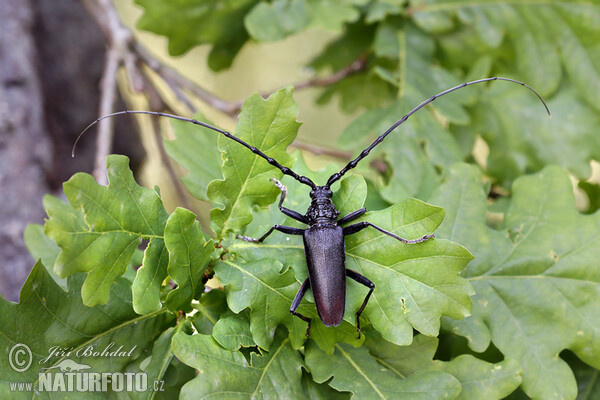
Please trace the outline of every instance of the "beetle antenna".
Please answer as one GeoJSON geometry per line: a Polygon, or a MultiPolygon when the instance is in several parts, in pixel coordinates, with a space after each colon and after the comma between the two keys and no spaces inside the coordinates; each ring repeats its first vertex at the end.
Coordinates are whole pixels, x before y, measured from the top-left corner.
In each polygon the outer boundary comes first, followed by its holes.
{"type": "Polygon", "coordinates": [[[282,171],[283,174],[288,175],[292,177],[299,182],[309,186],[314,190],[317,186],[307,177],[298,175],[289,168],[282,165],[255,147],[245,142],[234,135],[224,130],[218,128],[206,123],[193,119],[165,113],[152,111],[135,111],[125,110],[101,116],[91,123],[79,134],[72,148],[72,157],[74,157],[76,147],[83,134],[96,124],[104,119],[110,118],[121,115],[132,114],[144,114],[164,117],[191,123],[204,127],[224,135],[247,148],[253,153],[265,159],[268,163],[282,171]]]}
{"type": "Polygon", "coordinates": [[[355,159],[351,161],[339,172],[332,175],[328,180],[325,186],[328,188],[335,182],[340,179],[343,175],[351,169],[355,168],[360,161],[366,157],[367,157],[371,150],[385,139],[385,137],[408,119],[412,115],[424,107],[438,98],[467,86],[484,82],[499,80],[515,83],[525,87],[535,94],[542,103],[546,110],[549,116],[551,116],[550,110],[541,95],[530,86],[522,82],[508,78],[500,77],[491,77],[468,82],[462,84],[451,88],[435,95],[424,101],[413,109],[390,127],[390,128],[381,135],[369,146],[358,155],[355,159]]]}

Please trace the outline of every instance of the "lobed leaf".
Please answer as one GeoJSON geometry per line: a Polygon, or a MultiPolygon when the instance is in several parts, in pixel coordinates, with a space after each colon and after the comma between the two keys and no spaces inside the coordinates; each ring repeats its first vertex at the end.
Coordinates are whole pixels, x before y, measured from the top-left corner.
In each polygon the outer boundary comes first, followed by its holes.
{"type": "Polygon", "coordinates": [[[82,297],[85,304],[91,306],[107,303],[110,288],[116,278],[124,274],[131,259],[142,238],[162,238],[167,215],[157,192],[137,185],[128,166],[128,158],[121,156],[112,155],[107,157],[107,166],[109,183],[108,187],[97,184],[91,175],[80,173],[73,176],[63,187],[71,207],[49,197],[45,198],[45,207],[49,217],[45,227],[46,233],[61,249],[55,264],[55,270],[62,278],[78,272],[87,272],[87,277],[82,289],[82,297]]]}
{"type": "Polygon", "coordinates": [[[418,335],[410,346],[398,346],[384,340],[378,335],[369,334],[365,345],[373,357],[382,365],[403,379],[411,374],[424,371],[443,371],[455,377],[461,384],[461,391],[456,399],[502,399],[514,391],[521,382],[521,370],[519,364],[514,360],[507,360],[494,364],[478,359],[470,355],[461,355],[448,362],[435,360],[433,358],[438,347],[439,339],[418,335]]]}
{"type": "Polygon", "coordinates": [[[481,97],[474,109],[473,123],[467,128],[472,136],[480,134],[489,145],[490,151],[486,166],[489,174],[501,182],[509,182],[527,171],[537,171],[550,164],[556,164],[567,168],[578,178],[584,179],[590,177],[591,171],[589,163],[591,159],[600,159],[600,139],[597,133],[597,127],[600,123],[600,117],[594,113],[592,109],[576,97],[574,91],[567,88],[562,89],[549,103],[554,118],[549,118],[536,97],[516,86],[495,85],[481,97]]]}
{"type": "MultiPolygon", "coordinates": [[[[237,232],[253,219],[249,210],[253,205],[266,206],[275,200],[278,190],[268,179],[281,177],[282,173],[241,145],[228,138],[219,136],[219,144],[224,162],[223,169],[223,180],[212,181],[208,187],[208,198],[222,207],[211,210],[211,226],[217,234],[217,238],[221,239],[230,231],[237,232]]],[[[266,101],[257,94],[251,96],[245,101],[236,129],[236,136],[273,158],[283,165],[287,164],[292,160],[285,150],[296,136],[299,124],[295,119],[297,114],[297,106],[292,97],[292,88],[286,88],[273,93],[266,101]]]]}
{"type": "Polygon", "coordinates": [[[162,306],[160,295],[162,284],[167,275],[167,268],[169,264],[169,253],[166,247],[163,239],[153,238],[150,241],[145,251],[141,267],[137,270],[136,277],[132,284],[133,304],[135,311],[139,314],[144,314],[158,311],[162,306]]]}
{"type": "Polygon", "coordinates": [[[449,173],[446,181],[438,190],[431,200],[444,206],[448,214],[439,231],[439,236],[465,243],[477,257],[462,273],[471,282],[476,292],[472,316],[460,321],[445,321],[447,326],[468,339],[471,347],[477,351],[484,351],[491,341],[506,357],[519,361],[523,371],[523,389],[532,398],[575,398],[577,390],[573,373],[559,355],[564,349],[570,349],[584,362],[596,368],[600,368],[600,345],[598,328],[600,324],[600,275],[597,267],[600,214],[585,216],[578,213],[574,207],[571,184],[566,173],[558,167],[548,167],[538,174],[517,179],[513,186],[513,198],[505,215],[504,228],[500,231],[489,228],[485,220],[486,196],[480,183],[480,174],[475,168],[458,164],[449,173]]]}
{"type": "Polygon", "coordinates": [[[23,372],[16,372],[9,364],[9,357],[1,357],[0,367],[3,371],[0,386],[0,393],[7,398],[12,398],[8,382],[37,382],[39,372],[46,368],[53,369],[63,360],[70,359],[90,366],[93,372],[125,372],[128,364],[142,356],[147,349],[151,348],[154,341],[159,334],[173,324],[174,320],[173,316],[163,311],[140,316],[135,313],[131,305],[131,294],[130,283],[121,277],[111,285],[111,298],[107,304],[91,308],[83,305],[80,292],[83,284],[83,274],[76,274],[68,278],[68,291],[63,291],[54,281],[39,261],[34,267],[20,293],[19,305],[0,299],[0,312],[3,317],[3,322],[0,327],[0,346],[8,350],[18,343],[26,344],[32,352],[32,362],[30,368],[23,372]],[[118,357],[94,357],[86,353],[85,349],[116,351],[120,345],[127,355],[118,357]],[[69,352],[64,355],[61,351],[69,352]]]}
{"type": "MultiPolygon", "coordinates": [[[[412,340],[413,328],[427,335],[434,336],[438,335],[440,324],[439,319],[442,314],[455,318],[463,318],[470,314],[471,304],[469,296],[474,294],[471,286],[464,278],[460,277],[460,272],[472,260],[472,255],[463,247],[455,243],[443,240],[431,239],[423,243],[406,245],[374,229],[366,229],[356,234],[349,236],[346,240],[347,267],[369,278],[375,285],[375,290],[363,313],[386,340],[399,344],[409,344],[412,340]]],[[[413,199],[410,199],[381,211],[367,213],[357,221],[368,221],[399,236],[409,239],[414,239],[434,232],[444,218],[444,210],[413,199]]]]}
{"type": "Polygon", "coordinates": [[[182,55],[194,46],[202,44],[211,44],[212,48],[208,60],[209,66],[216,71],[230,67],[234,58],[248,38],[248,34],[244,27],[243,18],[258,1],[254,0],[211,0],[203,2],[154,0],[136,0],[136,3],[144,8],[144,13],[138,22],[138,28],[169,37],[169,54],[174,55],[182,55]]]}
{"type": "MultiPolygon", "coordinates": [[[[213,180],[222,177],[221,168],[221,158],[218,149],[217,144],[219,133],[207,129],[202,127],[181,121],[173,120],[172,125],[176,135],[176,139],[172,140],[163,140],[164,147],[171,158],[189,171],[187,175],[181,179],[190,193],[195,197],[201,200],[208,201],[207,192],[208,184],[213,180]]],[[[203,120],[202,116],[197,116],[196,119],[203,120]]]]}
{"type": "MultiPolygon", "coordinates": [[[[172,310],[187,309],[192,299],[198,299],[204,291],[202,280],[204,276],[204,272],[212,258],[214,247],[213,241],[206,238],[195,215],[191,212],[182,208],[177,208],[166,222],[164,241],[169,254],[168,273],[172,280],[177,284],[176,288],[168,293],[165,302],[168,308],[172,310]]],[[[167,275],[163,270],[162,280],[167,275]]]]}
{"type": "Polygon", "coordinates": [[[279,329],[275,337],[271,351],[261,354],[251,353],[250,362],[239,352],[232,352],[224,349],[210,336],[200,334],[192,336],[181,333],[174,335],[172,348],[174,353],[182,362],[199,370],[198,376],[189,382],[181,389],[181,399],[192,399],[216,396],[226,399],[235,398],[255,398],[260,399],[283,398],[301,398],[303,391],[301,383],[302,372],[301,367],[302,361],[298,353],[292,349],[286,334],[283,329],[279,329]]]}
{"type": "Polygon", "coordinates": [[[454,378],[445,372],[422,372],[413,374],[403,379],[394,374],[391,370],[380,365],[365,347],[355,348],[342,344],[336,345],[334,355],[328,355],[322,352],[310,342],[307,346],[305,354],[305,362],[316,382],[324,382],[333,377],[329,385],[338,390],[352,392],[357,398],[382,399],[454,399],[461,390],[461,384],[454,378]]]}

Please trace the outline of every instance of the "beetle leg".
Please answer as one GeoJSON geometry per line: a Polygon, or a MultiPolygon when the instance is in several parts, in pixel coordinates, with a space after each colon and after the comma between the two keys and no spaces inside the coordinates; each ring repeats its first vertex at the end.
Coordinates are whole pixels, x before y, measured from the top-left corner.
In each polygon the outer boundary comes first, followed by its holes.
{"type": "Polygon", "coordinates": [[[258,239],[247,236],[241,235],[237,235],[236,238],[245,241],[260,243],[262,242],[275,230],[288,234],[295,235],[303,235],[304,229],[297,228],[279,225],[274,225],[262,236],[258,239]]]}
{"type": "Polygon", "coordinates": [[[360,316],[362,313],[368,302],[370,297],[373,292],[375,287],[374,283],[364,276],[350,269],[346,269],[346,276],[365,286],[369,287],[369,291],[364,300],[361,306],[357,312],[356,315],[357,330],[358,334],[357,338],[360,339],[361,334],[360,321],[360,316]]]}
{"type": "Polygon", "coordinates": [[[308,277],[302,284],[294,299],[290,308],[290,312],[291,314],[300,318],[304,321],[308,323],[306,331],[306,336],[308,339],[310,330],[311,323],[311,319],[297,312],[296,311],[300,304],[310,285],[308,277]]]}
{"type": "Polygon", "coordinates": [[[360,209],[350,213],[345,216],[341,218],[337,221],[338,225],[342,225],[355,219],[361,216],[366,213],[366,207],[365,209],[364,207],[360,209]]]}
{"type": "Polygon", "coordinates": [[[307,223],[306,217],[299,213],[293,210],[286,208],[282,206],[284,200],[287,194],[287,188],[278,180],[272,177],[271,180],[277,188],[279,188],[281,192],[280,200],[278,206],[280,211],[287,216],[303,223],[307,223]]]}
{"type": "Polygon", "coordinates": [[[402,242],[406,244],[411,244],[420,243],[428,240],[434,237],[434,234],[425,235],[417,239],[411,240],[405,239],[396,235],[393,233],[385,230],[369,222],[364,221],[343,228],[343,232],[344,236],[350,235],[358,232],[361,230],[370,226],[381,232],[402,242]]]}

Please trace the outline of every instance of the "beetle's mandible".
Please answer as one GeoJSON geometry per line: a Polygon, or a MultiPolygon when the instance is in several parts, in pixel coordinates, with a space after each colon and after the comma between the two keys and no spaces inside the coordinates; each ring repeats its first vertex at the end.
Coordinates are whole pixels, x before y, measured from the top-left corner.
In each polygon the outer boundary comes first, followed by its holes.
{"type": "Polygon", "coordinates": [[[101,120],[118,115],[131,114],[150,114],[185,121],[211,129],[238,143],[297,181],[311,187],[311,203],[305,215],[282,206],[288,190],[276,179],[271,180],[282,191],[278,205],[280,211],[287,216],[308,225],[306,229],[277,225],[272,226],[265,234],[258,239],[240,235],[236,236],[242,240],[260,243],[276,230],[291,235],[298,235],[303,237],[308,277],[302,284],[291,305],[290,312],[308,323],[305,336],[309,337],[311,319],[297,312],[298,308],[309,287],[313,292],[316,308],[321,321],[327,326],[338,326],[343,319],[345,307],[346,277],[350,278],[370,289],[356,313],[357,332],[360,339],[360,316],[367,304],[375,286],[367,277],[345,267],[345,246],[344,237],[370,227],[406,244],[420,243],[432,238],[433,234],[409,241],[366,221],[346,225],[364,214],[366,209],[362,208],[339,218],[339,212],[331,201],[332,195],[331,186],[363,159],[394,130],[420,109],[442,96],[470,85],[497,80],[507,81],[521,85],[533,92],[541,101],[550,116],[550,111],[544,100],[534,89],[522,82],[507,78],[493,77],[464,83],[446,90],[431,97],[417,106],[391,126],[370,145],[338,172],[329,177],[325,185],[318,186],[308,177],[298,175],[261,151],[228,132],[200,121],[160,112],[144,111],[122,111],[100,117],[89,125],[78,137],[73,148],[73,152],[80,137],[91,127],[101,120]]]}

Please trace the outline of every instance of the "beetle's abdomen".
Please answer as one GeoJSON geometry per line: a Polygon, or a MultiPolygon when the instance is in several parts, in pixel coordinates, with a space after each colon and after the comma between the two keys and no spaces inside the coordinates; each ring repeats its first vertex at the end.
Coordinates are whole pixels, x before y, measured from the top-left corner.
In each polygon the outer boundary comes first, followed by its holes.
{"type": "Polygon", "coordinates": [[[336,326],[340,324],[344,315],[346,287],[345,280],[345,247],[342,227],[328,225],[330,226],[313,226],[305,230],[303,237],[311,290],[312,290],[319,316],[323,323],[327,326],[336,326]]]}

